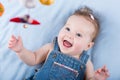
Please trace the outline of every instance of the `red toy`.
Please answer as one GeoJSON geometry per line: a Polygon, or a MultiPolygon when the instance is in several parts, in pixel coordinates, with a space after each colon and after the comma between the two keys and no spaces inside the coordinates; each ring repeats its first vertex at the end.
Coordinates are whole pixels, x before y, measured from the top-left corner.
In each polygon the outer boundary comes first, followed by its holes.
{"type": "Polygon", "coordinates": [[[32,19],[31,19],[29,15],[25,15],[22,17],[17,17],[10,19],[10,22],[23,23],[25,23],[35,25],[39,25],[41,23],[36,20],[32,19]]]}

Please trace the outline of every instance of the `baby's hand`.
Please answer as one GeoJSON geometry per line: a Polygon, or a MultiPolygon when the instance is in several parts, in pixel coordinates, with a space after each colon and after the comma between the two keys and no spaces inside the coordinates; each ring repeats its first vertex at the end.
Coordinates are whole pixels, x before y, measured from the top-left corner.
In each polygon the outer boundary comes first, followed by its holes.
{"type": "Polygon", "coordinates": [[[109,77],[109,73],[107,68],[106,67],[106,66],[101,67],[103,68],[98,69],[95,71],[95,75],[93,76],[95,76],[95,80],[105,80],[109,77]]]}
{"type": "Polygon", "coordinates": [[[21,51],[23,47],[23,45],[22,40],[20,36],[18,36],[18,40],[14,35],[12,35],[9,41],[8,47],[14,51],[18,53],[21,52],[21,51]]]}

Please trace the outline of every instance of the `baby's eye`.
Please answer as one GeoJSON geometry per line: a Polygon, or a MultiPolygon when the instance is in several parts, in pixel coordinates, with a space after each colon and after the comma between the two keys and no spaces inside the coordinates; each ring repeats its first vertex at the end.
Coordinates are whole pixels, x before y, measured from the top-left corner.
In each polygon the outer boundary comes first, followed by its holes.
{"type": "Polygon", "coordinates": [[[83,36],[79,33],[75,34],[79,37],[83,36]]]}
{"type": "Polygon", "coordinates": [[[66,27],[65,29],[68,31],[70,31],[70,28],[66,27]]]}

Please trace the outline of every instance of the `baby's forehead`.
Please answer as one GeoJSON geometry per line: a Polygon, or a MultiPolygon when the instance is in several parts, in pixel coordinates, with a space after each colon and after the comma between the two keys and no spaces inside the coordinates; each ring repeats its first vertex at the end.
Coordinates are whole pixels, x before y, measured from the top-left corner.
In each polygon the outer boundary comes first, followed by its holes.
{"type": "MultiPolygon", "coordinates": [[[[91,28],[90,26],[95,26],[93,25],[95,24],[91,23],[92,22],[87,19],[85,18],[87,17],[77,15],[73,15],[69,17],[66,23],[67,24],[78,24],[76,25],[81,26],[85,27],[83,26],[87,27],[88,25],[88,28],[91,28]]],[[[92,27],[93,28],[95,27],[92,27]]]]}
{"type": "Polygon", "coordinates": [[[92,22],[88,20],[85,16],[79,15],[72,15],[68,18],[67,22],[72,22],[76,21],[80,23],[87,22],[85,23],[90,23],[92,22]]]}

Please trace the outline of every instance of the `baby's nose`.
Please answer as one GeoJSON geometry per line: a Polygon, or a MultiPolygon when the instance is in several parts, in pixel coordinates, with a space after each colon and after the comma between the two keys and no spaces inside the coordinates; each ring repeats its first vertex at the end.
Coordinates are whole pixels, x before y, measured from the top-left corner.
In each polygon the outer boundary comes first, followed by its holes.
{"type": "Polygon", "coordinates": [[[74,38],[73,34],[69,34],[66,36],[70,39],[73,39],[74,38]]]}

